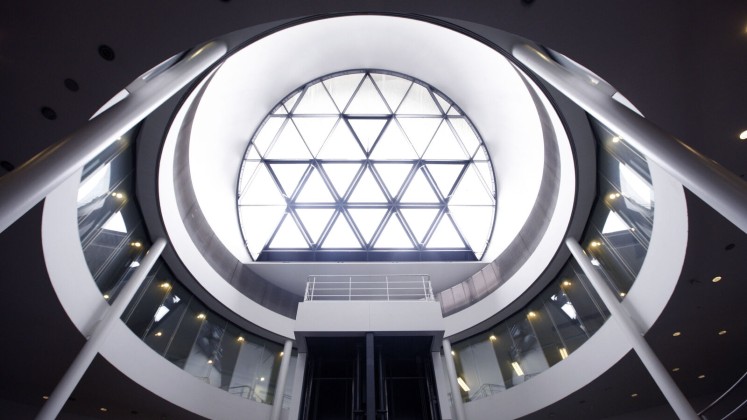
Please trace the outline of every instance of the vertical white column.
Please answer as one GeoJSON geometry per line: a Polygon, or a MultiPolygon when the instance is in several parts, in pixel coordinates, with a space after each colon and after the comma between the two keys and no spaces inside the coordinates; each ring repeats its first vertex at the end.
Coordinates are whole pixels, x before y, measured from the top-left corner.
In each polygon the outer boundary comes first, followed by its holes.
{"type": "Polygon", "coordinates": [[[684,419],[698,420],[699,418],[694,410],[673,380],[666,369],[644,338],[643,335],[625,307],[618,301],[614,293],[591,263],[578,243],[574,238],[566,238],[566,245],[588,279],[612,315],[611,320],[617,324],[623,333],[632,344],[634,350],[679,418],[684,419]]]}
{"type": "Polygon", "coordinates": [[[443,359],[440,352],[432,352],[432,358],[434,371],[434,375],[438,397],[440,413],[443,420],[452,420],[451,404],[449,400],[449,390],[444,373],[443,359]]]}
{"type": "Polygon", "coordinates": [[[447,338],[442,341],[444,353],[444,357],[449,378],[448,378],[451,390],[452,402],[455,409],[456,419],[459,420],[466,420],[466,416],[463,401],[462,401],[460,388],[457,381],[457,376],[456,369],[452,354],[452,350],[450,342],[447,338]]]}
{"type": "Polygon", "coordinates": [[[160,237],[151,247],[132,276],[122,289],[114,302],[106,310],[102,318],[94,328],[89,338],[43,406],[35,419],[42,420],[51,420],[56,418],[96,355],[107,337],[113,323],[118,321],[140,287],[157,260],[166,245],[166,240],[160,237]]]}
{"type": "Polygon", "coordinates": [[[192,52],[184,59],[148,82],[125,98],[90,121],[79,130],[43,151],[16,169],[0,178],[0,232],[2,232],[40,201],[63,181],[109,146],[163,103],[213,64],[224,55],[227,49],[226,44],[219,42],[210,42],[192,52]]]}
{"type": "Polygon", "coordinates": [[[518,60],[620,136],[632,146],[665,170],[682,184],[742,230],[747,233],[747,183],[715,162],[682,143],[649,121],[613,99],[581,76],[567,70],[539,51],[527,45],[520,44],[513,48],[513,54],[518,60]]]}
{"type": "Polygon", "coordinates": [[[278,375],[278,378],[275,389],[275,397],[273,403],[270,420],[279,420],[282,408],[286,384],[292,352],[293,340],[286,340],[284,345],[282,357],[278,375]]]}

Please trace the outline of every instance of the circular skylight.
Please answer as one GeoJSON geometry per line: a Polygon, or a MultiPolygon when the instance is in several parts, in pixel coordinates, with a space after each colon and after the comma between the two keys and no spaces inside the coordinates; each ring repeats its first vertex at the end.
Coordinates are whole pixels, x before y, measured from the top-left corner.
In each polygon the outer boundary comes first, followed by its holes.
{"type": "Polygon", "coordinates": [[[485,146],[469,120],[454,103],[433,87],[404,75],[378,71],[350,71],[335,74],[310,82],[289,95],[266,117],[253,137],[242,164],[238,188],[238,207],[243,235],[252,258],[263,261],[355,260],[359,261],[402,260],[480,260],[492,233],[496,201],[493,171],[485,146]]]}

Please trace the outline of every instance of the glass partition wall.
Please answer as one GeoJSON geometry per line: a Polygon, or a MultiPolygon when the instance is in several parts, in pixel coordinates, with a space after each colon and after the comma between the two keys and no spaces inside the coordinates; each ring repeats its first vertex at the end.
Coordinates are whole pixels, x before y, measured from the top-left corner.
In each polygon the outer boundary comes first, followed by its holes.
{"type": "MultiPolygon", "coordinates": [[[[164,262],[159,260],[149,274],[122,317],[127,326],[152,349],[177,366],[201,380],[241,397],[267,404],[273,404],[282,351],[282,345],[264,339],[241,329],[209,309],[174,277],[164,262]]],[[[79,234],[86,262],[104,299],[112,302],[138,266],[150,246],[135,197],[134,178],[134,140],[139,130],[135,127],[83,168],[77,201],[79,234]]],[[[293,383],[289,380],[283,398],[284,405],[288,405],[293,383]]],[[[292,376],[296,361],[292,358],[290,370],[292,376]]]]}
{"type": "MultiPolygon", "coordinates": [[[[452,345],[462,400],[470,401],[486,397],[526,381],[564,359],[578,348],[602,326],[610,315],[576,262],[571,259],[559,274],[542,293],[520,311],[486,331],[452,345]]],[[[654,195],[647,163],[641,155],[599,122],[589,118],[598,140],[598,170],[597,199],[581,243],[594,265],[621,299],[627,294],[640,270],[647,252],[653,225],[654,195]]]]}

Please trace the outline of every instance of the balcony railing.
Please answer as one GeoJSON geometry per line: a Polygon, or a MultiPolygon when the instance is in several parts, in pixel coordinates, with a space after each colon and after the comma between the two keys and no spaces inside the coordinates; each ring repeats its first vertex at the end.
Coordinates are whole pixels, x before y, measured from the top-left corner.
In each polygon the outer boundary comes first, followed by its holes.
{"type": "Polygon", "coordinates": [[[308,277],[304,298],[305,301],[434,301],[434,297],[429,275],[421,274],[395,274],[393,275],[312,275],[308,277]]]}

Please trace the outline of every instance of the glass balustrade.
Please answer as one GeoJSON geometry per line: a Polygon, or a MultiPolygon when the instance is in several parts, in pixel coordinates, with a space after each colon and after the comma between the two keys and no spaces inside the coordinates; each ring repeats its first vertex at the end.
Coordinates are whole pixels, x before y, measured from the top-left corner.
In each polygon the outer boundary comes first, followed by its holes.
{"type": "MultiPolygon", "coordinates": [[[[123,315],[122,320],[146,345],[172,363],[200,380],[238,396],[267,404],[273,404],[278,373],[282,356],[282,345],[267,340],[243,330],[208,308],[175,278],[163,261],[159,260],[149,274],[123,315]]],[[[111,303],[139,265],[142,258],[150,246],[135,197],[134,178],[134,149],[132,140],[137,133],[137,126],[84,167],[77,198],[79,234],[86,262],[103,297],[111,303]]],[[[288,409],[293,381],[288,381],[283,396],[283,405],[288,409]]],[[[288,371],[292,379],[296,358],[294,354],[288,371]]]]}
{"type": "MultiPolygon", "coordinates": [[[[462,399],[468,401],[484,398],[524,382],[566,358],[584,343],[604,324],[609,314],[578,265],[571,259],[548,287],[520,311],[484,332],[452,344],[453,353],[462,399]]],[[[650,174],[645,159],[621,139],[596,120],[590,120],[598,140],[598,172],[597,197],[582,243],[593,264],[621,299],[626,295],[635,280],[646,256],[653,225],[654,197],[650,174]]]]}

